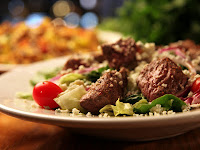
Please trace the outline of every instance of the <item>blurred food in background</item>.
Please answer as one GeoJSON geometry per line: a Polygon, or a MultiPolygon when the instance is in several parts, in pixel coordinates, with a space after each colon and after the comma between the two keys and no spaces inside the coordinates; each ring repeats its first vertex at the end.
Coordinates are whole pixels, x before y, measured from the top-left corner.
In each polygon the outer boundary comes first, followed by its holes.
{"type": "Polygon", "coordinates": [[[6,20],[10,21],[0,25],[0,63],[27,63],[59,56],[70,54],[76,52],[83,52],[96,50],[97,45],[99,44],[98,37],[103,37],[105,42],[109,40],[113,42],[122,34],[125,36],[132,36],[136,41],[149,42],[154,42],[158,45],[165,45],[182,40],[188,39],[200,44],[200,1],[196,0],[191,1],[189,0],[111,0],[40,0],[2,0],[2,4],[0,7],[0,22],[6,20]],[[112,35],[105,32],[102,34],[97,33],[96,29],[107,31],[115,31],[121,33],[112,35]],[[48,18],[53,18],[53,22],[48,18]]]}
{"type": "Polygon", "coordinates": [[[166,44],[180,40],[189,39],[193,40],[198,44],[200,41],[200,1],[198,0],[139,0],[126,0],[121,8],[118,9],[116,17],[108,18],[104,20],[100,27],[105,30],[105,29],[109,30],[118,31],[126,35],[131,35],[136,41],[141,40],[144,42],[154,42],[157,44],[166,44]]]}
{"type": "Polygon", "coordinates": [[[52,58],[65,55],[79,52],[83,52],[96,51],[99,43],[96,34],[94,30],[88,30],[78,27],[74,28],[70,28],[66,26],[63,20],[58,18],[52,21],[48,18],[44,18],[39,26],[35,28],[32,28],[25,24],[25,22],[20,22],[14,25],[8,22],[4,22],[4,23],[0,25],[0,50],[1,48],[0,55],[0,63],[5,63],[24,64],[46,59],[52,58]]]}
{"type": "MultiPolygon", "coordinates": [[[[100,41],[99,36],[104,42],[109,38],[103,39],[101,37],[105,37],[104,34],[97,32],[96,27],[98,24],[101,17],[101,12],[106,13],[101,9],[107,2],[104,0],[100,1],[94,0],[36,0],[33,1],[29,0],[2,0],[2,4],[0,8],[0,63],[15,64],[24,64],[31,63],[37,61],[75,53],[80,52],[82,53],[87,52],[96,51],[100,41]]],[[[108,10],[109,6],[108,6],[103,9],[108,10]]],[[[114,39],[118,39],[114,34],[115,38],[114,39]]],[[[122,0],[116,0],[119,1],[124,1],[122,0]]]]}

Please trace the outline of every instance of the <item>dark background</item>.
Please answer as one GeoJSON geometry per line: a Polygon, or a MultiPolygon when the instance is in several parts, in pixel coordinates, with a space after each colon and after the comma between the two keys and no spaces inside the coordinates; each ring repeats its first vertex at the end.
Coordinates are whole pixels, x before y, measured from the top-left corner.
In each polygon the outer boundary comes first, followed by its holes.
{"type": "MultiPolygon", "coordinates": [[[[7,20],[12,21],[19,21],[25,19],[29,15],[36,12],[45,13],[43,14],[52,17],[50,18],[55,18],[55,16],[53,12],[52,11],[52,6],[59,0],[1,0],[0,11],[0,22],[7,20]],[[19,5],[24,5],[23,11],[21,13],[17,14],[18,13],[12,14],[11,10],[12,11],[19,5]],[[10,6],[11,8],[9,9],[9,4],[13,4],[10,6]]],[[[94,12],[98,17],[100,22],[104,17],[116,16],[115,11],[115,10],[122,5],[124,0],[97,0],[97,3],[95,7],[91,9],[86,9],[82,7],[79,0],[72,0],[69,2],[73,2],[73,3],[75,7],[74,12],[78,13],[81,17],[84,13],[89,12],[94,12]]],[[[92,1],[94,0],[89,0],[92,1]]]]}

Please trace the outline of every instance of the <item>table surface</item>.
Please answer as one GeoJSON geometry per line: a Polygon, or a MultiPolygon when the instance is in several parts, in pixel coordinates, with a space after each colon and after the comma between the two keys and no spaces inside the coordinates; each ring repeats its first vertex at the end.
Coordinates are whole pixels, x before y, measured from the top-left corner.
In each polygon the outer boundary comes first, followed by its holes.
{"type": "Polygon", "coordinates": [[[144,142],[135,142],[121,141],[117,141],[82,135],[71,133],[69,129],[56,126],[37,123],[26,121],[16,118],[0,113],[0,150],[69,150],[85,150],[83,149],[92,150],[142,150],[180,150],[178,149],[184,150],[188,150],[190,149],[195,150],[200,149],[200,128],[189,132],[182,135],[171,138],[161,140],[144,142]]]}

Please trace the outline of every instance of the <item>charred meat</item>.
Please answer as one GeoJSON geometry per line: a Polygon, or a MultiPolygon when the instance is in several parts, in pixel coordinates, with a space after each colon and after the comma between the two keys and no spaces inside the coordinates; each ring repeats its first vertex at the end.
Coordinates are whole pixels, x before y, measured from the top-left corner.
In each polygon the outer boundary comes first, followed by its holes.
{"type": "Polygon", "coordinates": [[[98,113],[101,108],[108,104],[116,104],[114,103],[118,100],[116,99],[123,97],[127,86],[127,74],[126,69],[122,68],[120,71],[112,70],[107,72],[103,74],[103,76],[98,79],[90,88],[87,94],[82,97],[80,103],[81,106],[88,111],[92,112],[93,113],[98,113]]]}
{"type": "Polygon", "coordinates": [[[137,79],[137,83],[139,88],[144,96],[150,101],[151,101],[157,98],[166,94],[170,94],[177,95],[181,93],[186,87],[188,84],[188,77],[184,74],[183,73],[180,67],[175,64],[172,60],[166,57],[165,57],[163,58],[162,58],[152,62],[143,69],[140,73],[137,79]]]}
{"type": "Polygon", "coordinates": [[[82,65],[86,67],[89,67],[89,64],[83,61],[83,59],[79,58],[72,58],[68,59],[64,66],[63,70],[71,69],[74,70],[78,69],[80,65],[81,66],[82,65]]]}
{"type": "Polygon", "coordinates": [[[136,51],[137,49],[136,44],[134,40],[130,38],[123,40],[121,39],[115,43],[113,44],[105,44],[101,46],[103,53],[104,56],[107,61],[108,59],[109,65],[109,67],[113,68],[118,69],[121,67],[125,67],[130,69],[134,69],[135,68],[137,64],[136,57],[136,51]]]}

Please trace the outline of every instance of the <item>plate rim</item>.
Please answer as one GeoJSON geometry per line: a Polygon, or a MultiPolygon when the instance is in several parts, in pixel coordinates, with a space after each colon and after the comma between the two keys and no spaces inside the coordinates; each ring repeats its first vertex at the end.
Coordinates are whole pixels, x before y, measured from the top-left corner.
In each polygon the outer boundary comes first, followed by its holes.
{"type": "MultiPolygon", "coordinates": [[[[94,116],[96,117],[76,116],[66,116],[52,115],[29,112],[9,107],[2,104],[0,104],[0,111],[8,115],[27,120],[37,120],[44,123],[47,121],[49,122],[53,121],[67,123],[71,122],[72,123],[81,123],[86,124],[84,123],[104,124],[108,124],[112,123],[112,125],[115,124],[120,123],[120,125],[130,123],[134,124],[153,123],[153,126],[159,125],[164,123],[164,124],[169,121],[179,121],[178,123],[176,122],[175,124],[181,124],[184,122],[186,123],[190,121],[195,122],[199,122],[200,124],[200,117],[199,119],[200,112],[199,110],[195,111],[180,113],[169,115],[160,116],[134,117],[130,116],[122,117],[102,117],[94,116]]],[[[172,122],[167,125],[175,123],[172,122]]],[[[38,108],[41,109],[43,108],[38,108]]]]}

